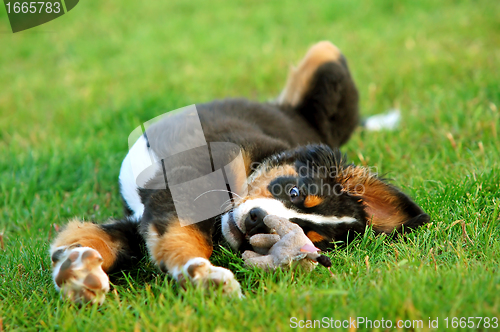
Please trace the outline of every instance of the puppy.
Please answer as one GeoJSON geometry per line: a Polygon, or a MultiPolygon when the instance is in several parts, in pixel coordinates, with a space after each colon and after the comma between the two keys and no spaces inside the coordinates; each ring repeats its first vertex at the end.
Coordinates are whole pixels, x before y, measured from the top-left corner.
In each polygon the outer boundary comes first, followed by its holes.
{"type": "Polygon", "coordinates": [[[366,169],[346,164],[337,148],[347,141],[358,123],[358,93],[344,57],[337,47],[329,42],[320,42],[311,48],[297,67],[292,69],[284,89],[275,102],[260,103],[239,99],[218,101],[194,106],[179,113],[161,119],[147,129],[137,140],[124,160],[120,173],[120,186],[125,208],[125,218],[102,224],[72,220],[59,234],[51,246],[54,283],[63,296],[77,302],[103,302],[109,287],[109,274],[144,256],[143,246],[159,269],[169,274],[182,285],[189,282],[207,288],[217,285],[225,294],[241,296],[240,286],[231,271],[211,264],[209,260],[214,243],[224,240],[236,251],[254,250],[247,240],[253,235],[272,231],[262,222],[268,214],[283,217],[299,225],[315,246],[323,250],[332,249],[332,243],[365,231],[367,224],[377,233],[410,230],[429,221],[429,216],[407,196],[366,169]],[[149,157],[156,160],[138,175],[136,166],[149,157]],[[209,189],[218,181],[223,183],[223,189],[209,189]],[[229,148],[217,149],[218,144],[229,144],[229,148]]]}

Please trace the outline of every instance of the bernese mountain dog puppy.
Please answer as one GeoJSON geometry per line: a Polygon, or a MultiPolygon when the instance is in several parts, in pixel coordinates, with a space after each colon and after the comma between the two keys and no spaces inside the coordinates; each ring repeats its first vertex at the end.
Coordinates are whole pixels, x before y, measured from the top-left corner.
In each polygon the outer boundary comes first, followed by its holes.
{"type": "Polygon", "coordinates": [[[284,89],[276,101],[261,103],[238,99],[217,101],[199,105],[158,121],[141,134],[122,163],[119,180],[126,213],[123,218],[102,224],[73,220],[60,232],[51,247],[54,283],[63,296],[77,302],[103,302],[109,287],[108,273],[118,270],[148,254],[158,267],[182,284],[191,283],[207,288],[218,285],[224,293],[241,296],[240,285],[230,270],[213,265],[209,260],[214,243],[224,240],[236,251],[253,250],[248,241],[249,236],[272,231],[263,223],[264,216],[273,215],[283,217],[299,225],[310,240],[321,250],[332,249],[333,243],[364,232],[368,225],[376,233],[389,233],[411,230],[429,221],[429,216],[405,194],[365,168],[347,164],[337,148],[347,141],[358,123],[358,93],[344,57],[338,48],[329,42],[319,42],[311,48],[297,67],[292,70],[284,89]],[[145,156],[154,156],[157,161],[138,177],[133,164],[141,163],[145,156]],[[220,190],[211,190],[211,176],[219,171],[226,186],[220,190]],[[190,180],[205,179],[208,184],[202,194],[190,180]],[[190,147],[188,152],[171,146],[173,140],[190,147]],[[201,135],[207,145],[192,144],[193,138],[201,135]],[[195,209],[195,201],[201,202],[196,209],[201,213],[191,219],[190,211],[195,209]],[[203,200],[211,193],[224,194],[214,200],[203,200]],[[225,143],[237,148],[217,149],[217,145],[225,143]],[[198,117],[191,117],[193,109],[198,117]]]}

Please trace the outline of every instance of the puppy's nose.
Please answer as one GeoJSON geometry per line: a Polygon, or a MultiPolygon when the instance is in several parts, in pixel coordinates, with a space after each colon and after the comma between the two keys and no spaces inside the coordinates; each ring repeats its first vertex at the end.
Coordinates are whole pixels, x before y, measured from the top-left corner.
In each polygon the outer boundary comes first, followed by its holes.
{"type": "Polygon", "coordinates": [[[252,208],[249,212],[245,220],[246,233],[250,236],[261,233],[269,233],[270,231],[269,227],[267,227],[263,221],[267,213],[263,209],[259,208],[252,208]]]}

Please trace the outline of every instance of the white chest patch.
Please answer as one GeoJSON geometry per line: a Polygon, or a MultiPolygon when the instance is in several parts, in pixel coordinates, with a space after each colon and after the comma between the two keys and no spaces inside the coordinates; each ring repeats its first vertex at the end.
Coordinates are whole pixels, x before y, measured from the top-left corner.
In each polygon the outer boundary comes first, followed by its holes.
{"type": "MultiPolygon", "coordinates": [[[[119,176],[120,190],[122,196],[128,206],[133,212],[133,218],[138,221],[141,219],[144,212],[144,206],[141,200],[138,192],[137,177],[142,171],[155,164],[156,166],[154,153],[148,148],[146,139],[141,135],[139,138],[129,151],[122,163],[119,176]]],[[[156,167],[150,168],[151,176],[156,172],[156,167]]]]}

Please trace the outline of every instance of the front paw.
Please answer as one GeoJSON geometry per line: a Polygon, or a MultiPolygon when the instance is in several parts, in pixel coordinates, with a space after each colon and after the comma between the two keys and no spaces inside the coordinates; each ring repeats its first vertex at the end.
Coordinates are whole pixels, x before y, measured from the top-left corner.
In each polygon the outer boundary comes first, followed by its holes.
{"type": "Polygon", "coordinates": [[[56,289],[60,290],[62,297],[78,303],[95,303],[102,304],[105,299],[105,295],[109,290],[109,278],[101,267],[103,260],[98,251],[88,247],[79,247],[72,246],[56,248],[52,255],[53,267],[53,276],[56,289]]]}
{"type": "Polygon", "coordinates": [[[233,273],[228,269],[212,265],[207,259],[201,258],[193,258],[184,265],[181,272],[177,274],[177,279],[181,285],[184,285],[188,280],[195,285],[208,289],[215,287],[221,287],[224,295],[243,297],[239,283],[235,278],[233,273]]]}

